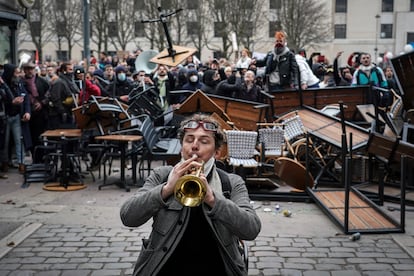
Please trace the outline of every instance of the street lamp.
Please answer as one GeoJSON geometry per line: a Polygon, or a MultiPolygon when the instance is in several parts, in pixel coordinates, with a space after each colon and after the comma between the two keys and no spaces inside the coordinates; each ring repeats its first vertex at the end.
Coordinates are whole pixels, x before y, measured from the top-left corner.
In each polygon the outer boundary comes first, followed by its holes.
{"type": "Polygon", "coordinates": [[[377,60],[378,48],[378,42],[379,26],[379,22],[380,16],[381,15],[377,14],[375,16],[376,21],[376,25],[375,40],[375,46],[374,50],[375,54],[375,60],[377,60]]]}

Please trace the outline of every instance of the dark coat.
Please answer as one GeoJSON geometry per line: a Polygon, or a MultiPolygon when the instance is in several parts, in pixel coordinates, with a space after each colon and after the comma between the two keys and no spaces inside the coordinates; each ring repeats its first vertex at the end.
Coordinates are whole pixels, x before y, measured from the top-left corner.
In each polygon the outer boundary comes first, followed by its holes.
{"type": "Polygon", "coordinates": [[[0,83],[0,150],[4,148],[5,138],[5,134],[7,123],[7,118],[6,111],[5,109],[7,105],[11,105],[14,98],[13,94],[12,93],[6,83],[2,83],[1,85],[0,83]]]}
{"type": "Polygon", "coordinates": [[[298,66],[296,61],[295,56],[291,51],[287,51],[287,52],[279,57],[279,59],[274,59],[274,52],[269,52],[266,57],[262,60],[256,60],[256,67],[261,67],[266,66],[265,73],[268,77],[269,74],[277,69],[279,71],[280,81],[280,85],[284,87],[293,87],[297,88],[299,86],[298,75],[299,69],[298,71],[298,66]]]}
{"type": "MultiPolygon", "coordinates": [[[[4,71],[2,77],[5,82],[8,86],[14,97],[16,97],[24,95],[24,100],[23,104],[19,105],[15,105],[11,104],[6,106],[6,116],[14,116],[18,115],[21,117],[26,113],[31,113],[31,105],[28,91],[25,89],[25,85],[21,79],[15,82],[13,80],[13,75],[15,70],[17,66],[13,64],[4,64],[4,71]]],[[[21,122],[21,129],[25,148],[29,150],[32,146],[32,141],[30,132],[29,123],[27,122],[21,122]]]]}

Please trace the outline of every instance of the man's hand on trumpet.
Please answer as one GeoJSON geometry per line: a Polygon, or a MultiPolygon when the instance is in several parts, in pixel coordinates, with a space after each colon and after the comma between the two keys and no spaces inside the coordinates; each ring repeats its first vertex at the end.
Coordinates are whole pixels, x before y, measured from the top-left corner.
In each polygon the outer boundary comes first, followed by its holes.
{"type": "MultiPolygon", "coordinates": [[[[173,195],[174,193],[175,186],[177,182],[182,176],[191,174],[196,175],[200,168],[203,167],[203,163],[197,161],[198,157],[197,155],[193,155],[192,157],[182,162],[181,162],[174,166],[173,170],[168,179],[167,184],[163,187],[162,192],[162,197],[164,201],[169,197],[173,195]]],[[[206,176],[203,171],[200,171],[199,177],[205,185],[207,190],[206,195],[204,201],[212,208],[214,204],[214,195],[212,190],[208,183],[206,176]]]]}

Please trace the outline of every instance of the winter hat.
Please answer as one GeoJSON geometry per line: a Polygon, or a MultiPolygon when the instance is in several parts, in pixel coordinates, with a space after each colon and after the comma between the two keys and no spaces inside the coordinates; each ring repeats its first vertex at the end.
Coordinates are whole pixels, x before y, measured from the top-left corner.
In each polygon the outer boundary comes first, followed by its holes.
{"type": "Polygon", "coordinates": [[[116,67],[115,70],[115,71],[117,74],[121,72],[125,72],[126,74],[126,70],[124,66],[120,65],[116,67]]]}
{"type": "Polygon", "coordinates": [[[98,76],[99,77],[104,78],[104,74],[102,70],[100,69],[96,69],[93,73],[94,76],[98,76]]]}

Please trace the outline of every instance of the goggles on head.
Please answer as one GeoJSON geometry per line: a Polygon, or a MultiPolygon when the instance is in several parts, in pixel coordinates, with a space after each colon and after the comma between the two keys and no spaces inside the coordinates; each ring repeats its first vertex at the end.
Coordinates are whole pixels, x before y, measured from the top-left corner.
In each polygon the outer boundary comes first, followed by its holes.
{"type": "Polygon", "coordinates": [[[186,129],[196,129],[201,126],[204,130],[216,132],[218,128],[216,124],[211,122],[199,121],[191,120],[184,124],[183,128],[186,129]]]}

